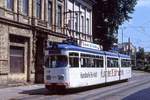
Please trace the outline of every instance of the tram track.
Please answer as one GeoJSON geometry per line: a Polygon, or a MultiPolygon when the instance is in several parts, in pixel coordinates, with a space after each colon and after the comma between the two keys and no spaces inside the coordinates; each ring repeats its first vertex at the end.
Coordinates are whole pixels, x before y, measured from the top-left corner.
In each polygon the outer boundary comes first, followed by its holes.
{"type": "Polygon", "coordinates": [[[105,98],[106,96],[110,96],[114,94],[121,93],[123,91],[128,91],[132,89],[143,85],[148,84],[150,83],[150,77],[149,80],[144,81],[144,80],[146,79],[140,80],[144,82],[139,82],[141,83],[137,82],[136,84],[136,81],[130,84],[120,86],[120,87],[115,88],[106,90],[106,91],[101,92],[94,94],[89,95],[84,97],[75,99],[76,100],[96,100],[94,98],[99,98],[97,100],[99,100],[101,98],[105,98]]]}
{"type": "Polygon", "coordinates": [[[97,96],[97,98],[96,97],[92,98],[92,100],[107,100],[106,98],[108,98],[108,97],[113,97],[113,96],[122,96],[120,98],[123,99],[125,97],[129,96],[131,94],[136,92],[139,91],[141,86],[144,89],[146,88],[144,86],[149,86],[150,85],[150,81],[148,81],[137,85],[129,87],[109,94],[111,94],[101,97],[101,99],[97,96]],[[123,94],[123,92],[126,92],[127,94],[125,95],[123,94]],[[133,92],[133,91],[135,91],[133,92]],[[127,92],[128,92],[128,93],[127,92]]]}
{"type": "Polygon", "coordinates": [[[40,94],[30,95],[26,95],[18,97],[15,97],[17,98],[13,100],[108,100],[103,98],[105,98],[113,96],[116,94],[116,95],[122,92],[131,90],[137,87],[139,87],[143,85],[148,84],[150,83],[150,80],[149,75],[141,75],[136,78],[134,77],[127,82],[123,83],[115,84],[116,85],[111,85],[104,87],[99,87],[92,89],[90,89],[86,91],[79,91],[74,93],[62,94],[54,94],[48,93],[48,91],[44,92],[46,93],[41,93],[43,91],[39,91],[40,93],[40,94]]]}
{"type": "MultiPolygon", "coordinates": [[[[119,84],[121,85],[117,84],[116,85],[118,87],[111,89],[108,87],[106,87],[96,89],[84,92],[72,94],[70,95],[60,95],[62,96],[58,95],[54,97],[56,98],[52,97],[47,97],[46,95],[46,98],[50,98],[47,100],[68,100],[69,97],[70,98],[72,98],[73,99],[69,99],[70,100],[95,100],[95,99],[99,100],[101,98],[106,98],[104,97],[108,96],[124,91],[126,91],[133,88],[149,83],[150,83],[150,78],[146,81],[145,82],[145,78],[141,80],[139,80],[133,81],[125,83],[123,83],[119,84]],[[101,91],[101,89],[105,89],[104,90],[105,91],[101,91]],[[98,93],[92,92],[96,90],[96,91],[98,93]],[[108,89],[106,91],[105,88],[106,88],[108,89]]],[[[43,97],[39,98],[39,100],[45,100],[45,97],[41,98],[43,97]]],[[[113,85],[111,86],[110,87],[115,86],[113,85]]]]}

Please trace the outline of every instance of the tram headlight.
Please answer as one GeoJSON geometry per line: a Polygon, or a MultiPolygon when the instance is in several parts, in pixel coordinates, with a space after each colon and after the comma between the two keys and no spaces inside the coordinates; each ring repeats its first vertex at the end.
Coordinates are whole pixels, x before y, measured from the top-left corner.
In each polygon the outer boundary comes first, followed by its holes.
{"type": "Polygon", "coordinates": [[[58,80],[64,80],[64,75],[58,75],[57,78],[58,76],[58,80]]]}

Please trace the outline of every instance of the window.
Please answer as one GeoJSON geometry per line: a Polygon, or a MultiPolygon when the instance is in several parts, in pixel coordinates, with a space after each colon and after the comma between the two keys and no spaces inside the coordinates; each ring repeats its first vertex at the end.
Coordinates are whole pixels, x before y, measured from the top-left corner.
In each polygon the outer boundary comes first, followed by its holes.
{"type": "Polygon", "coordinates": [[[81,67],[104,67],[103,65],[104,63],[103,64],[104,61],[102,56],[97,56],[86,54],[81,54],[81,67]]]}
{"type": "Polygon", "coordinates": [[[102,58],[96,59],[98,58],[94,59],[94,66],[97,67],[104,67],[103,63],[104,65],[103,61],[104,63],[103,58],[101,59],[102,58]]]}
{"type": "Polygon", "coordinates": [[[24,73],[24,48],[19,47],[15,47],[11,46],[10,49],[10,73],[24,73]]]}
{"type": "Polygon", "coordinates": [[[67,64],[68,61],[67,60],[67,56],[61,55],[53,55],[49,57],[47,57],[45,65],[47,68],[54,68],[67,67],[68,62],[67,64]]]}
{"type": "Polygon", "coordinates": [[[75,28],[76,31],[78,31],[78,14],[76,12],[75,16],[76,15],[75,28]]]}
{"type": "Polygon", "coordinates": [[[60,5],[58,5],[57,14],[57,24],[59,28],[62,26],[62,6],[60,5]]]}
{"type": "Polygon", "coordinates": [[[130,60],[122,59],[121,60],[121,67],[130,67],[131,65],[131,61],[130,60]]]}
{"type": "Polygon", "coordinates": [[[7,8],[12,11],[13,11],[14,5],[14,0],[7,0],[7,8]]]}
{"type": "Polygon", "coordinates": [[[81,32],[84,33],[84,18],[85,17],[81,16],[81,30],[82,28],[81,32]]]}
{"type": "Polygon", "coordinates": [[[116,58],[109,58],[108,56],[107,61],[107,67],[119,67],[118,59],[116,58]]]}
{"type": "Polygon", "coordinates": [[[41,0],[36,0],[36,14],[37,18],[41,19],[41,7],[42,3],[41,0]]]}
{"type": "Polygon", "coordinates": [[[49,0],[48,1],[48,22],[51,27],[52,24],[52,2],[49,0]]]}
{"type": "MultiPolygon", "coordinates": [[[[71,20],[71,15],[72,17],[71,13],[68,13],[67,15],[68,21],[68,25],[67,25],[70,30],[72,25],[71,20]]],[[[70,10],[68,10],[68,12],[73,12],[70,10]]]]}
{"type": "Polygon", "coordinates": [[[69,53],[69,61],[70,67],[75,68],[79,67],[79,54],[77,53],[69,53]]]}
{"type": "Polygon", "coordinates": [[[28,15],[28,9],[29,5],[28,7],[29,3],[29,0],[22,0],[22,10],[23,14],[28,15]]]}
{"type": "Polygon", "coordinates": [[[93,66],[92,60],[90,58],[82,57],[81,58],[81,67],[93,67],[92,64],[93,66]]]}
{"type": "Polygon", "coordinates": [[[86,25],[87,29],[87,34],[90,34],[90,25],[88,17],[87,19],[87,27],[86,25]]]}

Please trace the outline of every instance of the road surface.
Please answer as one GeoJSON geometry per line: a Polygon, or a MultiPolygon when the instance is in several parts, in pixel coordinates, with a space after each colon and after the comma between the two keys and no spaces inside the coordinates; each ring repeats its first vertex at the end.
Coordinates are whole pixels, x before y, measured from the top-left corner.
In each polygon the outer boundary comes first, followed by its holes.
{"type": "Polygon", "coordinates": [[[128,82],[124,82],[106,86],[101,86],[103,85],[88,88],[84,88],[72,90],[57,92],[56,93],[49,91],[45,89],[43,84],[35,85],[24,86],[14,87],[4,88],[0,89],[0,100],[150,100],[150,73],[143,72],[139,71],[133,71],[133,73],[132,77],[128,82]]]}

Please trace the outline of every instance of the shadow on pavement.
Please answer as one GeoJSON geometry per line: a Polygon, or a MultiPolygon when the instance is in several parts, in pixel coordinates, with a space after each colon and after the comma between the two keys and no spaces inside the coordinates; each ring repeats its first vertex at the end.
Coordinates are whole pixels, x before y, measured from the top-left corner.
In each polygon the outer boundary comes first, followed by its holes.
{"type": "Polygon", "coordinates": [[[39,88],[41,89],[28,90],[21,92],[20,93],[20,94],[24,94],[35,95],[45,95],[50,92],[48,90],[44,88],[39,88]]]}
{"type": "Polygon", "coordinates": [[[30,90],[29,90],[21,92],[19,93],[21,94],[36,95],[65,95],[77,93],[84,92],[90,90],[92,90],[98,88],[104,87],[104,85],[99,85],[97,86],[84,87],[80,88],[68,89],[63,90],[65,89],[61,90],[48,90],[45,88],[30,90]]]}
{"type": "Polygon", "coordinates": [[[123,99],[124,100],[150,100],[150,88],[146,88],[148,89],[144,89],[140,91],[128,96],[123,99]]]}

